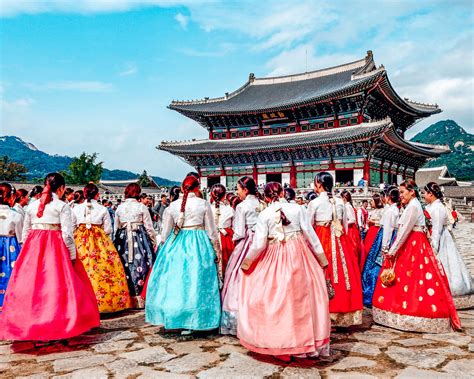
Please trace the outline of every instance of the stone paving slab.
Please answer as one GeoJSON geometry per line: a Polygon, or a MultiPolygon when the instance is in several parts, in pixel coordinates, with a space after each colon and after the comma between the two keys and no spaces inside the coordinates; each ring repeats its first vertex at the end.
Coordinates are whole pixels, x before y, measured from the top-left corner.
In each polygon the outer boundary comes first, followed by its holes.
{"type": "MultiPolygon", "coordinates": [[[[82,378],[86,379],[105,378],[131,379],[164,378],[356,378],[399,378],[403,379],[420,378],[474,378],[474,309],[459,311],[464,330],[458,333],[434,334],[408,333],[372,324],[369,310],[364,313],[364,324],[360,326],[334,332],[331,337],[332,342],[331,357],[316,359],[298,359],[288,364],[273,358],[250,353],[240,345],[237,338],[213,333],[199,333],[185,337],[175,333],[163,333],[162,328],[145,324],[143,311],[129,311],[103,320],[101,327],[69,340],[47,343],[17,342],[0,341],[0,378],[33,378],[37,379],[56,378],[82,378]]],[[[474,274],[474,257],[472,253],[474,230],[474,224],[460,224],[454,231],[458,243],[472,273],[474,274]]]]}

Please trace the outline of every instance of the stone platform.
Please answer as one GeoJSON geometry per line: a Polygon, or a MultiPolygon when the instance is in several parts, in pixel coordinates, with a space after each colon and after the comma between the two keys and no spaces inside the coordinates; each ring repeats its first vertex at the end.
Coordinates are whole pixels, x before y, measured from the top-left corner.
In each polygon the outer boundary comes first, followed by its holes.
{"type": "MultiPolygon", "coordinates": [[[[111,318],[103,319],[101,327],[79,337],[55,343],[36,344],[29,342],[16,343],[0,342],[0,378],[7,378],[179,378],[399,378],[474,378],[474,340],[474,309],[459,312],[463,328],[463,332],[438,335],[402,332],[372,324],[369,312],[364,315],[364,325],[341,332],[333,332],[331,339],[332,357],[322,360],[300,359],[287,365],[275,359],[250,353],[240,345],[236,338],[209,334],[200,334],[185,337],[175,334],[164,334],[159,327],[146,325],[142,311],[133,311],[111,318]]],[[[473,274],[474,262],[472,251],[474,244],[474,224],[459,224],[455,232],[458,244],[473,274]]]]}

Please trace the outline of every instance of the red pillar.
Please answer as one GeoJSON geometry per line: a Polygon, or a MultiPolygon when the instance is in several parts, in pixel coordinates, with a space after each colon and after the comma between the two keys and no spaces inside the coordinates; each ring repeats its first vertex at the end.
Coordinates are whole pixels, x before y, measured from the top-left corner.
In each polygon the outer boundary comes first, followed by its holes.
{"type": "Polygon", "coordinates": [[[363,123],[363,115],[361,114],[359,114],[357,118],[357,123],[359,124],[363,123]]]}
{"type": "Polygon", "coordinates": [[[296,172],[296,168],[293,162],[290,167],[290,187],[295,188],[297,187],[296,172]]]}
{"type": "Polygon", "coordinates": [[[370,162],[367,160],[364,161],[363,172],[363,179],[367,181],[369,187],[370,183],[370,162]]]}
{"type": "Polygon", "coordinates": [[[257,169],[256,165],[253,166],[252,175],[254,180],[256,184],[257,186],[258,184],[258,178],[257,169]]]}

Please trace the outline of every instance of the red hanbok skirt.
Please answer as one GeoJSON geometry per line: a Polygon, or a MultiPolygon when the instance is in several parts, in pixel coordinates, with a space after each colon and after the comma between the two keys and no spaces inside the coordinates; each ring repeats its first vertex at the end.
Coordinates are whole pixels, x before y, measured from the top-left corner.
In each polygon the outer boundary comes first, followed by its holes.
{"type": "Polygon", "coordinates": [[[362,273],[365,263],[368,254],[374,242],[379,231],[380,227],[379,225],[371,225],[368,230],[366,234],[365,238],[363,242],[363,250],[361,255],[361,259],[359,261],[359,266],[362,273]]]}
{"type": "Polygon", "coordinates": [[[44,341],[70,338],[81,334],[100,325],[99,312],[95,295],[89,279],[79,258],[73,264],[70,259],[69,252],[62,238],[61,231],[55,230],[31,230],[24,244],[20,255],[16,262],[5,298],[3,313],[0,317],[0,338],[7,340],[39,340],[44,341]]]}
{"type": "Polygon", "coordinates": [[[222,232],[219,232],[220,236],[221,247],[222,257],[222,274],[224,277],[227,266],[230,257],[234,249],[234,243],[232,239],[233,237],[234,232],[233,232],[232,228],[225,228],[226,234],[225,236],[222,232]]]}
{"type": "MultiPolygon", "coordinates": [[[[413,231],[398,252],[395,264],[396,283],[390,287],[385,287],[378,279],[373,296],[373,315],[374,321],[380,324],[400,330],[430,333],[443,333],[450,332],[452,328],[460,330],[460,321],[455,308],[447,279],[441,264],[437,259],[425,234],[420,231],[413,231]]],[[[392,264],[386,260],[383,264],[382,270],[392,264]]]]}
{"type": "Polygon", "coordinates": [[[350,224],[348,225],[347,236],[348,240],[351,244],[352,246],[352,250],[355,254],[358,261],[359,263],[362,258],[363,252],[363,248],[364,246],[362,241],[361,238],[359,229],[356,224],[350,224]]]}
{"type": "Polygon", "coordinates": [[[327,270],[335,291],[335,297],[329,301],[329,308],[333,325],[344,327],[354,325],[358,325],[362,323],[362,314],[363,306],[361,276],[358,260],[351,244],[348,240],[347,236],[343,234],[340,238],[340,244],[337,243],[337,239],[332,236],[331,226],[324,226],[316,225],[315,230],[317,235],[320,240],[329,263],[327,270]],[[335,257],[333,262],[333,248],[332,243],[333,237],[336,244],[334,249],[335,257]]]}

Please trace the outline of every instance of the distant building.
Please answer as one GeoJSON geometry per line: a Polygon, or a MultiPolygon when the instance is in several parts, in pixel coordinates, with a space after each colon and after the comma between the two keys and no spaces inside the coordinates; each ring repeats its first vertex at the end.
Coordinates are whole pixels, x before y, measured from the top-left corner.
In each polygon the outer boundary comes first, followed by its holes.
{"type": "Polygon", "coordinates": [[[331,172],[339,183],[358,183],[362,177],[371,185],[399,182],[406,178],[415,178],[415,172],[428,160],[450,151],[448,147],[415,143],[404,139],[405,131],[418,120],[442,111],[438,106],[416,103],[400,97],[392,87],[384,67],[376,67],[371,50],[364,59],[327,69],[280,77],[256,78],[253,73],[241,88],[220,98],[186,101],[172,101],[170,108],[196,121],[208,130],[210,139],[161,143],[158,148],[180,157],[196,168],[202,177],[202,186],[209,186],[219,182],[232,189],[241,175],[253,176],[259,185],[271,181],[276,181],[296,187],[307,187],[312,183],[315,173],[322,170],[331,172]]]}

